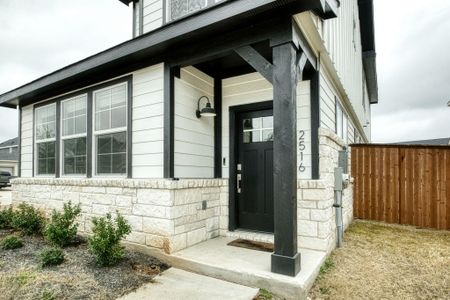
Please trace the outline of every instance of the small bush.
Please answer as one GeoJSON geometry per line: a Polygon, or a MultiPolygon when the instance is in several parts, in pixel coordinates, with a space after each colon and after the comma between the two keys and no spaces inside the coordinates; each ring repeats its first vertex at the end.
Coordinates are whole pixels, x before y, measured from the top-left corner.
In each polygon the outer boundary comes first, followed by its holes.
{"type": "Polygon", "coordinates": [[[78,225],[75,221],[77,217],[81,212],[80,205],[73,206],[71,202],[64,204],[64,208],[62,213],[54,210],[51,217],[51,223],[46,226],[44,233],[45,238],[53,244],[62,247],[66,246],[73,242],[74,238],[76,237],[78,225]]]}
{"type": "Polygon", "coordinates": [[[2,240],[1,245],[2,249],[6,250],[10,250],[19,248],[23,247],[23,241],[19,238],[16,236],[11,235],[6,237],[2,240]]]}
{"type": "Polygon", "coordinates": [[[40,234],[43,228],[45,223],[45,219],[40,212],[33,207],[24,203],[23,203],[18,206],[18,209],[13,215],[11,224],[13,228],[20,230],[27,235],[40,234]]]}
{"type": "Polygon", "coordinates": [[[41,265],[44,267],[46,266],[57,265],[61,264],[64,260],[64,253],[62,249],[58,248],[49,248],[40,252],[39,255],[41,261],[41,265]]]}
{"type": "Polygon", "coordinates": [[[14,212],[11,206],[7,209],[1,210],[0,213],[0,229],[8,229],[12,227],[12,221],[14,213],[14,212]]]}
{"type": "Polygon", "coordinates": [[[110,214],[106,214],[106,218],[93,218],[93,234],[88,238],[89,248],[92,253],[96,256],[97,263],[102,266],[111,266],[117,264],[124,255],[124,250],[119,241],[125,236],[131,232],[131,228],[124,218],[118,213],[116,219],[113,221],[110,214]]]}

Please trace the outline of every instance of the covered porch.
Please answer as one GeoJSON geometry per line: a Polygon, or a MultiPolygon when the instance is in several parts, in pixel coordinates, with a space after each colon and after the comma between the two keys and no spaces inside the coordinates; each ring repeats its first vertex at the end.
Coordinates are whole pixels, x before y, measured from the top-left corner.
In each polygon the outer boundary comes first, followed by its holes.
{"type": "MultiPolygon", "coordinates": [[[[310,79],[317,90],[317,58],[290,15],[284,15],[226,33],[219,38],[213,37],[192,43],[181,51],[174,51],[164,65],[164,178],[175,180],[198,176],[202,178],[228,178],[228,212],[220,218],[227,217],[228,231],[259,231],[273,234],[274,252],[260,257],[272,272],[295,277],[301,269],[301,257],[298,251],[298,221],[297,196],[298,190],[297,95],[298,83],[310,79]],[[229,77],[244,80],[242,76],[257,71],[271,87],[271,95],[264,94],[235,103],[227,103],[224,98],[224,84],[229,77]],[[186,106],[198,105],[198,112],[207,107],[214,110],[215,118],[205,118],[199,113],[186,116],[186,106]],[[193,145],[195,140],[204,139],[213,145],[213,156],[204,154],[201,145],[193,145]],[[200,83],[196,86],[190,77],[196,77],[200,83]],[[254,134],[260,135],[255,140],[254,134]],[[191,127],[186,128],[187,121],[191,127]]],[[[315,131],[316,144],[314,159],[318,161],[318,125],[315,131]]],[[[312,174],[318,174],[318,162],[315,162],[312,174]]],[[[317,98],[318,90],[312,92],[317,98]]]]}

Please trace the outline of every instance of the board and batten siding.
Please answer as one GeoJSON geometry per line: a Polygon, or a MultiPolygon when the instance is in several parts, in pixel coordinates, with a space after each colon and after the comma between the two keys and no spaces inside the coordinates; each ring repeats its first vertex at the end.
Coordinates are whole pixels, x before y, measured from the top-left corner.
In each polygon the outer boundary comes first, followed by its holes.
{"type": "Polygon", "coordinates": [[[21,150],[21,165],[20,163],[21,169],[21,177],[31,177],[33,176],[32,172],[33,168],[32,169],[33,159],[33,105],[29,105],[22,108],[21,124],[21,144],[20,142],[21,150]]]}
{"type": "MultiPolygon", "coordinates": [[[[230,136],[229,111],[230,107],[273,100],[273,89],[271,84],[258,73],[252,73],[225,79],[222,82],[223,99],[222,100],[222,158],[223,156],[222,174],[223,178],[229,178],[229,140],[230,136]]],[[[298,83],[297,92],[297,125],[298,131],[305,130],[304,140],[305,148],[302,155],[299,146],[297,163],[300,167],[300,159],[303,154],[303,165],[306,168],[304,172],[300,172],[298,167],[298,179],[304,179],[311,178],[311,143],[310,94],[309,81],[298,83]]]]}
{"type": "MultiPolygon", "coordinates": [[[[180,69],[180,78],[175,78],[175,132],[174,169],[175,177],[180,178],[214,178],[214,118],[209,118],[205,117],[199,118],[196,117],[197,104],[199,98],[206,95],[210,100],[212,107],[215,107],[213,98],[214,88],[214,79],[192,66],[180,69]]],[[[200,106],[202,109],[205,105],[206,99],[202,99],[200,106]]]]}
{"type": "Polygon", "coordinates": [[[133,73],[133,97],[132,101],[133,105],[132,140],[133,145],[132,150],[132,168],[133,178],[163,178],[164,129],[164,64],[159,64],[143,69],[139,70],[133,73]]]}

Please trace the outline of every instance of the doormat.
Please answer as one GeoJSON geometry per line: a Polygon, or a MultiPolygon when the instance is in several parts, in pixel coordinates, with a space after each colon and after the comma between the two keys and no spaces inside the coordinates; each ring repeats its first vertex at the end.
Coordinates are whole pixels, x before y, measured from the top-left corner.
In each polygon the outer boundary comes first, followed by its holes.
{"type": "Polygon", "coordinates": [[[260,251],[269,252],[273,252],[274,250],[274,245],[271,243],[260,242],[243,239],[237,239],[233,241],[227,244],[227,245],[232,246],[243,248],[260,251]]]}

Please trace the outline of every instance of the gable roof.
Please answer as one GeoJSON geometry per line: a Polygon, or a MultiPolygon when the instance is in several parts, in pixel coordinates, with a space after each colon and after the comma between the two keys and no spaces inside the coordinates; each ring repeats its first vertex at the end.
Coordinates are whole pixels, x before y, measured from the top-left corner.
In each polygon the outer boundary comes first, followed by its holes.
{"type": "Polygon", "coordinates": [[[18,146],[18,138],[16,137],[17,138],[13,138],[8,140],[1,143],[0,144],[0,148],[6,147],[17,146],[18,146]]]}
{"type": "Polygon", "coordinates": [[[408,145],[450,145],[450,138],[440,138],[438,139],[421,140],[415,141],[409,141],[397,143],[395,144],[408,145]]]}

